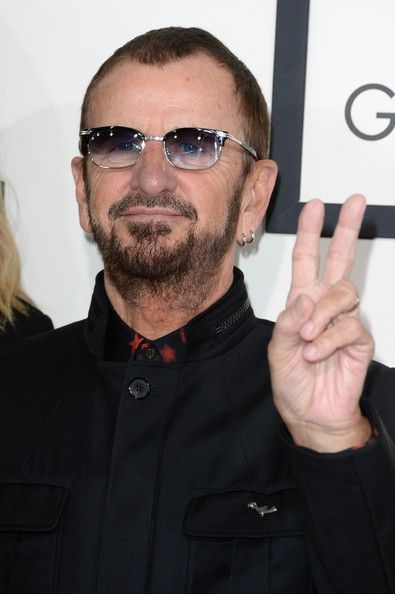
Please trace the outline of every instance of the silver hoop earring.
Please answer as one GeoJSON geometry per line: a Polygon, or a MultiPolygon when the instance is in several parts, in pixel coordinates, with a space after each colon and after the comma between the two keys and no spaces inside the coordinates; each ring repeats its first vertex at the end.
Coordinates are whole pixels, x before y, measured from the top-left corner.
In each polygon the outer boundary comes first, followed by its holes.
{"type": "Polygon", "coordinates": [[[252,231],[250,231],[250,236],[247,240],[247,243],[250,244],[255,240],[255,233],[252,231]]]}
{"type": "Polygon", "coordinates": [[[241,236],[241,240],[237,240],[237,242],[240,247],[244,247],[246,245],[247,241],[247,239],[243,232],[241,236]]]}

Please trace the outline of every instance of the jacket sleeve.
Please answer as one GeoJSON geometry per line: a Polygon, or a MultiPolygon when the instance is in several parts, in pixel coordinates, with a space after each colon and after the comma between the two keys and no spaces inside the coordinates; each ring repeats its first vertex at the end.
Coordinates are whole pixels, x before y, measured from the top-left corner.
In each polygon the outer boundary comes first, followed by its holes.
{"type": "Polygon", "coordinates": [[[317,594],[348,594],[352,592],[360,594],[395,594],[395,449],[394,445],[395,371],[380,366],[367,381],[361,407],[375,429],[376,436],[364,447],[333,454],[321,454],[293,444],[285,428],[281,428],[281,434],[298,488],[304,513],[313,580],[317,594]]]}

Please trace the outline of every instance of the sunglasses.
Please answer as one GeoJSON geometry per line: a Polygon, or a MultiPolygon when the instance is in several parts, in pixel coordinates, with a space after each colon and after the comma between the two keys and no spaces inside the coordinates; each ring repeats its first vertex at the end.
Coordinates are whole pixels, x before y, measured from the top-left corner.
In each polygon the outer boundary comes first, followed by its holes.
{"type": "Polygon", "coordinates": [[[228,132],[218,130],[192,127],[176,129],[168,132],[163,136],[145,135],[136,129],[120,126],[105,126],[81,130],[80,134],[81,142],[80,148],[83,155],[88,155],[93,163],[101,168],[125,168],[135,165],[144,149],[146,141],[158,141],[162,142],[164,153],[169,163],[175,167],[188,170],[202,170],[211,168],[220,158],[222,148],[227,139],[234,141],[249,153],[257,161],[257,153],[251,146],[237,139],[228,132]]]}

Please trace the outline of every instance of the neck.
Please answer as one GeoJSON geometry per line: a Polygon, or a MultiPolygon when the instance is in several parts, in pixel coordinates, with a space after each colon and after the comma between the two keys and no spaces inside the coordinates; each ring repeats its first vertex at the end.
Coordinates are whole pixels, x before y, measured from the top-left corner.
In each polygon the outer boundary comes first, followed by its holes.
{"type": "Polygon", "coordinates": [[[104,276],[105,289],[112,306],[121,319],[130,327],[140,334],[151,340],[154,340],[186,325],[190,320],[204,311],[221,298],[229,289],[233,280],[233,261],[226,266],[222,266],[214,277],[206,278],[198,286],[190,286],[187,278],[174,286],[153,286],[139,279],[132,281],[133,285],[127,295],[121,293],[104,270],[104,276]]]}

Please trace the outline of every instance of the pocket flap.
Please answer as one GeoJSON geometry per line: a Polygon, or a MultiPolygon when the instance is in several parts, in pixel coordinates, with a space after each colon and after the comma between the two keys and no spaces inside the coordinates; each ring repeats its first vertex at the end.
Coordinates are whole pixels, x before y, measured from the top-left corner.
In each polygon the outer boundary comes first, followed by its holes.
{"type": "Polygon", "coordinates": [[[67,481],[37,480],[0,480],[0,531],[48,531],[53,529],[58,523],[69,492],[67,481]]]}
{"type": "Polygon", "coordinates": [[[189,503],[184,520],[184,532],[190,536],[223,537],[261,537],[298,535],[303,534],[301,512],[294,484],[289,481],[282,482],[249,489],[236,489],[224,491],[211,492],[197,496],[189,503]]]}

